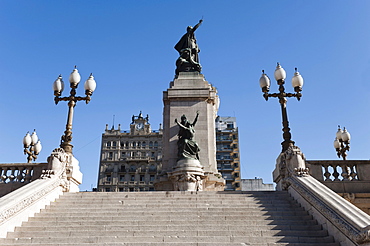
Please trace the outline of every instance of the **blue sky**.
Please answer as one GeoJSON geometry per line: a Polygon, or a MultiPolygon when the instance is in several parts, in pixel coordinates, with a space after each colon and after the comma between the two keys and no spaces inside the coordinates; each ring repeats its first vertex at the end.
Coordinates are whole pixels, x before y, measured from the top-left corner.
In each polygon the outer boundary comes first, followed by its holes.
{"type": "MultiPolygon", "coordinates": [[[[337,159],[333,143],[338,124],[345,126],[352,135],[351,148],[347,159],[370,159],[370,130],[368,125],[370,120],[370,1],[360,1],[222,1],[218,0],[200,1],[69,1],[20,1],[1,0],[0,5],[0,83],[2,90],[0,101],[0,147],[1,163],[25,162],[27,158],[23,154],[22,139],[26,132],[36,129],[44,148],[37,161],[44,162],[53,149],[58,146],[66,125],[67,107],[65,101],[55,105],[53,100],[52,83],[61,73],[66,83],[73,68],[76,64],[84,82],[92,71],[98,84],[90,103],[79,102],[75,109],[73,132],[74,153],[79,162],[85,178],[81,190],[89,190],[96,185],[99,161],[101,136],[107,123],[111,128],[115,114],[115,124],[121,124],[122,129],[128,129],[133,114],[137,115],[140,110],[149,115],[153,130],[157,129],[162,121],[162,93],[173,79],[177,54],[173,47],[184,33],[188,25],[195,25],[203,16],[204,22],[196,32],[200,53],[200,60],[206,80],[217,87],[221,101],[219,116],[236,116],[239,126],[242,178],[262,177],[265,183],[272,183],[271,173],[275,166],[275,160],[281,151],[282,133],[280,105],[274,97],[265,103],[258,83],[262,68],[272,78],[277,61],[287,70],[287,92],[294,92],[289,83],[296,66],[304,78],[303,97],[299,103],[294,97],[288,100],[288,114],[293,139],[309,159],[337,159]]],[[[277,92],[278,86],[272,81],[271,92],[277,92]]],[[[82,96],[84,92],[81,84],[77,93],[82,96]]]]}

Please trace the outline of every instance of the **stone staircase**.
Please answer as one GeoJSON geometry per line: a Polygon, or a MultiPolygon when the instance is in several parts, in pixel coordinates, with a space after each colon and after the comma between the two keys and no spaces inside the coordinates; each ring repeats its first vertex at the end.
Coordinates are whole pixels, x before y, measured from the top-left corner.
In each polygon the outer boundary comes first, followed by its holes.
{"type": "Polygon", "coordinates": [[[151,246],[168,245],[204,246],[239,245],[268,246],[272,245],[307,246],[339,246],[332,237],[285,192],[145,192],[133,192],[127,193],[121,192],[81,192],[79,193],[66,193],[57,200],[16,229],[8,234],[7,238],[0,240],[0,245],[32,245],[45,246],[58,245],[62,246],[79,245],[109,246],[130,245],[134,246],[145,245],[151,246]]]}

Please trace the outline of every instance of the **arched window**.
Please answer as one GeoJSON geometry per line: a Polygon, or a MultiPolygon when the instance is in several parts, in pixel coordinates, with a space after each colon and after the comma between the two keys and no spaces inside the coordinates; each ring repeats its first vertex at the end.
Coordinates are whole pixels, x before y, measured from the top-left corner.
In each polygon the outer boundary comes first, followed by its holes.
{"type": "Polygon", "coordinates": [[[138,142],[137,145],[138,148],[141,148],[141,142],[138,142]]]}
{"type": "Polygon", "coordinates": [[[156,141],[155,140],[154,145],[155,148],[158,147],[158,142],[156,141]]]}
{"type": "Polygon", "coordinates": [[[133,142],[132,145],[133,148],[136,148],[136,142],[133,142]]]}
{"type": "Polygon", "coordinates": [[[149,143],[149,148],[153,148],[153,142],[151,140],[149,143]]]}
{"type": "Polygon", "coordinates": [[[125,144],[126,149],[130,148],[129,147],[129,143],[128,140],[125,144]]]}
{"type": "Polygon", "coordinates": [[[146,148],[146,142],[144,140],[142,143],[142,148],[146,148]]]}

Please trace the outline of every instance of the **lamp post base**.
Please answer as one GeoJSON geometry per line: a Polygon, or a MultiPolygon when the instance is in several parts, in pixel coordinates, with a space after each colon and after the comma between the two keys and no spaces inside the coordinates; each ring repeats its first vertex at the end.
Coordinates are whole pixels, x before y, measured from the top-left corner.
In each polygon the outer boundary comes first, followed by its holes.
{"type": "Polygon", "coordinates": [[[62,147],[66,153],[68,153],[72,154],[73,146],[73,145],[69,143],[65,143],[63,141],[60,145],[61,149],[62,147]]]}

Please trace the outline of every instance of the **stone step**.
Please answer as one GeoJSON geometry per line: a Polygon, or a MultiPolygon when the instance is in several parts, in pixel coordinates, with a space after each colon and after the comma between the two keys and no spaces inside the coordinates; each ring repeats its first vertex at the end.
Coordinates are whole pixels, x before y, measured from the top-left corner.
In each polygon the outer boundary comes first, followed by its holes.
{"type": "MultiPolygon", "coordinates": [[[[47,209],[42,212],[47,213],[67,213],[72,211],[76,213],[98,213],[104,211],[116,212],[114,213],[125,211],[129,212],[140,211],[144,211],[149,213],[156,212],[173,212],[178,211],[189,212],[194,212],[194,208],[184,207],[186,206],[176,207],[163,207],[159,206],[154,208],[152,207],[147,207],[127,206],[117,205],[116,207],[102,208],[89,208],[83,207],[71,209],[59,206],[52,206],[47,207],[47,209]]],[[[232,212],[278,212],[282,211],[284,212],[293,211],[297,212],[306,211],[301,207],[291,207],[288,211],[286,207],[271,207],[267,209],[266,207],[254,207],[256,208],[248,207],[233,207],[232,212]]],[[[208,206],[206,207],[198,207],[196,211],[202,212],[203,211],[208,211],[214,213],[219,213],[228,212],[232,210],[228,207],[220,206],[222,207],[214,207],[208,206]]]]}
{"type": "Polygon", "coordinates": [[[45,208],[59,208],[80,209],[119,209],[123,207],[126,208],[136,208],[140,209],[151,208],[194,208],[224,208],[228,209],[232,208],[241,209],[245,208],[245,209],[249,208],[254,209],[264,209],[268,210],[272,209],[277,210],[288,210],[294,208],[299,208],[299,206],[293,205],[269,205],[243,204],[235,204],[231,205],[219,204],[201,203],[183,204],[185,203],[177,204],[160,204],[162,203],[152,204],[139,203],[135,204],[128,204],[117,201],[112,204],[85,204],[81,203],[72,205],[72,204],[65,203],[61,206],[57,204],[53,204],[45,208]]]}
{"type": "MultiPolygon", "coordinates": [[[[147,236],[165,237],[172,236],[170,237],[181,236],[195,237],[198,236],[207,236],[211,237],[216,236],[229,236],[227,237],[235,236],[256,237],[289,236],[314,237],[323,237],[328,236],[327,232],[322,230],[318,231],[311,231],[305,232],[303,236],[301,231],[297,231],[291,230],[287,231],[277,230],[250,230],[246,231],[242,230],[225,231],[221,230],[205,230],[201,228],[197,230],[190,230],[192,231],[184,230],[153,230],[156,228],[151,228],[151,230],[95,230],[97,231],[79,230],[53,231],[49,229],[42,232],[42,237],[73,237],[116,236],[122,236],[127,237],[131,236],[136,237],[149,237],[147,236]]],[[[21,238],[32,237],[36,234],[32,231],[23,231],[19,232],[12,232],[8,234],[8,238],[21,238]]]]}
{"type": "MultiPolygon", "coordinates": [[[[184,243],[189,242],[226,243],[246,243],[252,244],[261,242],[261,236],[254,237],[246,236],[136,236],[123,236],[91,236],[83,237],[85,236],[71,237],[28,237],[13,239],[8,238],[0,240],[0,243],[5,244],[14,243],[15,245],[19,243],[37,244],[42,243],[51,243],[56,242],[60,244],[63,243],[74,243],[80,245],[80,243],[110,243],[119,242],[123,243],[140,242],[157,242],[174,243],[179,242],[184,243]]],[[[321,243],[318,245],[323,245],[323,243],[329,243],[333,242],[333,236],[317,237],[289,236],[264,236],[262,240],[266,243],[275,243],[279,242],[294,243],[321,243]]]]}
{"type": "MultiPolygon", "coordinates": [[[[121,225],[152,226],[178,225],[209,225],[210,221],[199,220],[193,221],[187,221],[175,220],[171,221],[167,220],[158,221],[150,220],[142,220],[138,221],[133,219],[131,220],[125,220],[122,219],[118,220],[98,220],[93,222],[94,225],[98,225],[117,226],[121,225]]],[[[236,221],[228,220],[222,221],[221,225],[249,225],[251,226],[266,225],[315,225],[318,223],[314,220],[280,220],[268,219],[264,220],[258,219],[260,220],[242,220],[236,221]]],[[[93,224],[91,221],[83,220],[55,221],[37,221],[32,222],[32,221],[25,222],[21,225],[30,226],[42,226],[40,225],[49,226],[69,226],[78,225],[85,226],[93,224]]],[[[218,220],[217,223],[221,223],[218,220]]]]}
{"type": "Polygon", "coordinates": [[[225,215],[211,214],[207,213],[203,215],[193,214],[181,214],[179,215],[175,214],[159,215],[155,214],[146,216],[139,216],[141,215],[125,217],[116,216],[113,214],[107,214],[107,216],[103,216],[105,214],[88,216],[79,214],[78,216],[70,217],[61,217],[45,216],[42,214],[35,217],[29,218],[29,221],[54,221],[58,222],[69,221],[73,220],[74,221],[88,221],[92,222],[101,220],[110,221],[123,221],[127,220],[144,221],[150,220],[159,221],[168,221],[179,220],[184,221],[188,220],[192,221],[205,220],[216,221],[220,222],[225,221],[237,221],[260,220],[264,220],[268,219],[273,220],[288,220],[292,221],[297,220],[299,221],[304,220],[311,220],[313,216],[309,215],[304,215],[300,216],[292,215],[261,215],[257,214],[241,215],[225,215]]]}
{"type": "MultiPolygon", "coordinates": [[[[220,243],[216,242],[209,243],[199,242],[191,242],[181,243],[173,242],[167,243],[163,242],[155,243],[157,242],[152,243],[148,242],[132,243],[123,243],[117,242],[115,243],[79,243],[78,246],[248,246],[252,245],[251,243],[228,243],[224,242],[220,243]]],[[[270,243],[258,242],[253,244],[255,246],[311,246],[315,245],[320,246],[340,246],[340,243],[324,243],[326,244],[321,243],[317,244],[307,243],[270,243]]],[[[56,243],[37,243],[37,246],[76,246],[76,243],[64,243],[60,244],[56,243]]],[[[13,243],[9,244],[0,244],[3,246],[9,246],[20,245],[27,246],[31,244],[27,243],[13,243]]]]}
{"type": "MultiPolygon", "coordinates": [[[[229,225],[220,224],[222,225],[208,224],[196,225],[192,223],[187,223],[190,225],[156,225],[155,229],[164,231],[165,230],[177,230],[179,231],[184,230],[188,231],[193,230],[210,230],[233,231],[241,230],[244,231],[254,231],[259,230],[263,231],[270,230],[281,230],[310,231],[318,231],[322,229],[321,225],[268,225],[264,224],[258,225],[245,225],[245,223],[238,225],[233,224],[229,225]]],[[[121,230],[144,231],[153,230],[153,225],[145,225],[139,224],[141,225],[87,225],[83,226],[83,230],[90,231],[99,231],[121,230]]],[[[16,227],[15,232],[24,232],[31,231],[29,232],[50,231],[73,231],[80,230],[81,226],[74,225],[70,226],[28,226],[25,224],[21,227],[16,227]]]]}
{"type": "MultiPolygon", "coordinates": [[[[305,211],[257,211],[253,210],[241,211],[228,210],[220,211],[212,211],[208,210],[194,211],[186,211],[179,209],[175,209],[168,211],[153,211],[131,210],[127,211],[126,209],[122,208],[121,210],[113,211],[109,210],[97,211],[90,211],[84,215],[87,217],[108,217],[113,216],[117,217],[138,216],[146,216],[150,217],[155,215],[156,216],[165,216],[169,215],[184,216],[188,216],[192,215],[197,216],[238,216],[242,217],[249,216],[305,216],[309,214],[305,211]]],[[[82,214],[81,211],[66,212],[46,211],[41,214],[36,214],[35,217],[75,217],[82,214]]]]}

